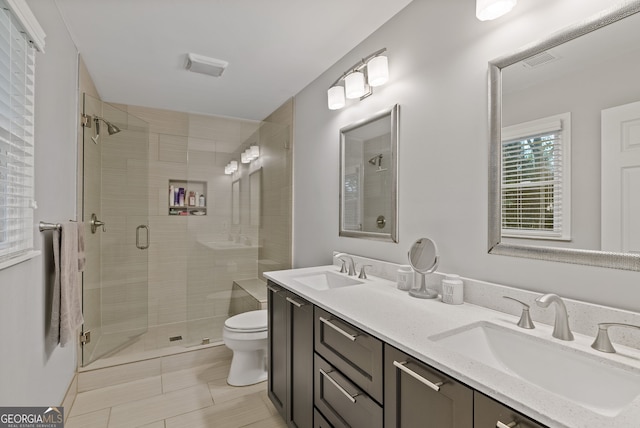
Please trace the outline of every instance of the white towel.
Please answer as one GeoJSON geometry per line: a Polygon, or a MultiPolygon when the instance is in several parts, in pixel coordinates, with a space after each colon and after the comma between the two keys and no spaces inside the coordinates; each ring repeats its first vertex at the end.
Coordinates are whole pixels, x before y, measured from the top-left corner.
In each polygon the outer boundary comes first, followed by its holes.
{"type": "Polygon", "coordinates": [[[78,246],[78,271],[83,272],[85,267],[86,261],[85,249],[84,230],[84,222],[76,222],[77,226],[78,246]]]}
{"type": "Polygon", "coordinates": [[[80,278],[78,274],[81,263],[78,248],[80,243],[78,233],[79,227],[84,226],[80,223],[68,222],[63,224],[61,231],[55,230],[53,236],[53,247],[54,253],[55,275],[52,303],[52,312],[49,339],[64,346],[68,343],[75,343],[77,329],[81,326],[83,322],[80,278]]]}

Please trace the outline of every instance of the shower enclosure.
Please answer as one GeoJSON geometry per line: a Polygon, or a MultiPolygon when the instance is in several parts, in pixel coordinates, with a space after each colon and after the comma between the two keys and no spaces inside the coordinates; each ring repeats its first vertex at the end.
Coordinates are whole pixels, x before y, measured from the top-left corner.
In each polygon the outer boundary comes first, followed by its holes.
{"type": "Polygon", "coordinates": [[[83,199],[82,216],[85,226],[85,247],[87,260],[83,276],[83,310],[85,321],[83,328],[82,361],[84,365],[124,347],[148,330],[148,252],[145,246],[149,244],[148,223],[148,127],[145,122],[85,94],[83,98],[83,199]]]}
{"type": "Polygon", "coordinates": [[[82,365],[130,361],[221,343],[223,322],[232,314],[261,307],[258,295],[267,293],[261,272],[291,267],[291,172],[290,127],[282,124],[189,114],[131,106],[113,106],[84,94],[85,115],[91,115],[92,128],[84,127],[84,188],[83,217],[87,226],[86,237],[87,267],[84,274],[84,331],[91,330],[90,342],[83,345],[82,365]],[[258,146],[259,158],[246,163],[241,163],[241,153],[251,146],[258,146]],[[90,232],[92,213],[106,225],[90,232]],[[238,171],[225,175],[225,165],[234,160],[238,162],[238,171]],[[100,127],[100,136],[96,137],[96,116],[100,127]],[[185,199],[179,200],[181,188],[185,199]]]}

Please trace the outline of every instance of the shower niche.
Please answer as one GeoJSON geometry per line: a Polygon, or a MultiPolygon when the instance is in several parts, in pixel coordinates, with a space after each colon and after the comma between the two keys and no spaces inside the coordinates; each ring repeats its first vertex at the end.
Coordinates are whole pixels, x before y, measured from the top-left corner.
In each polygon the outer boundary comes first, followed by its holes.
{"type": "Polygon", "coordinates": [[[168,183],[168,214],[171,216],[186,216],[191,215],[202,216],[207,214],[207,181],[202,181],[186,180],[170,179],[168,183]]]}

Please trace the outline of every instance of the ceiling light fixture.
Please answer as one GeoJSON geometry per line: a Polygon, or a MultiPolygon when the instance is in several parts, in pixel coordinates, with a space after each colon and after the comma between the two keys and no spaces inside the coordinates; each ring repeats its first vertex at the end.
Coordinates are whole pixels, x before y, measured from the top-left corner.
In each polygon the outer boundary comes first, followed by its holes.
{"type": "Polygon", "coordinates": [[[343,108],[346,103],[345,97],[351,99],[360,98],[360,101],[372,94],[372,87],[379,86],[387,82],[389,77],[387,56],[381,55],[386,52],[386,47],[378,51],[373,53],[351,67],[339,78],[332,84],[327,93],[328,101],[328,107],[331,111],[343,108]]]}
{"type": "Polygon", "coordinates": [[[476,16],[480,21],[484,21],[496,19],[511,11],[516,4],[518,0],[476,0],[476,16]]]}

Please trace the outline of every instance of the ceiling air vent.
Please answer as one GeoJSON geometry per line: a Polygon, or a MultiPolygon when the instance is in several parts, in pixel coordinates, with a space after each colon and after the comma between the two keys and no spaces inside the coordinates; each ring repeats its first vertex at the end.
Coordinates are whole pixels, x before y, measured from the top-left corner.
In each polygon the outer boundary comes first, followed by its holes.
{"type": "Polygon", "coordinates": [[[528,58],[523,61],[524,66],[528,68],[535,68],[549,63],[558,59],[559,58],[546,51],[545,51],[538,54],[528,58]]]}
{"type": "Polygon", "coordinates": [[[220,77],[228,65],[228,62],[219,59],[211,58],[196,54],[188,53],[187,58],[186,69],[193,72],[204,74],[216,77],[220,77]]]}

